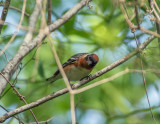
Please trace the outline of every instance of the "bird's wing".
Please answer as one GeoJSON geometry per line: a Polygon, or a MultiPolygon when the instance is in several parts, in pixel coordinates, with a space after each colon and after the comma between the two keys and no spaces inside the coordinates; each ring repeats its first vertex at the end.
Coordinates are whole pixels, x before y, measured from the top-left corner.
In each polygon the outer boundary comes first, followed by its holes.
{"type": "MultiPolygon", "coordinates": [[[[63,68],[69,65],[74,63],[76,61],[81,57],[84,55],[90,54],[88,53],[79,53],[77,54],[76,54],[70,57],[62,66],[63,68]]],[[[54,74],[54,76],[58,75],[60,71],[59,72],[59,68],[54,74]]]]}

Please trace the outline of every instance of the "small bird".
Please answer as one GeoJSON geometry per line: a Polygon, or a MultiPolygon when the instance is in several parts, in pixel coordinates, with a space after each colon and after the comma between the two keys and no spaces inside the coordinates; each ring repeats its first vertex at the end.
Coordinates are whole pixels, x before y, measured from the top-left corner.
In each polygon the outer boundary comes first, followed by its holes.
{"type": "MultiPolygon", "coordinates": [[[[80,53],[76,54],[69,58],[62,66],[69,81],[78,81],[88,76],[98,62],[99,60],[98,56],[96,54],[84,53],[80,53]]],[[[55,81],[62,78],[61,74],[59,70],[59,68],[54,74],[52,77],[46,79],[46,81],[52,82],[56,82],[55,81]]]]}

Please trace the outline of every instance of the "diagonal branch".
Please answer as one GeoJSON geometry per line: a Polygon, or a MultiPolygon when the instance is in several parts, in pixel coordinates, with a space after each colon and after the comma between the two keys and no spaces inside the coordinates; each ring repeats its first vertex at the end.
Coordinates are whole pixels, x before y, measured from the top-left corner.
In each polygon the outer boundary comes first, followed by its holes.
{"type": "MultiPolygon", "coordinates": [[[[3,8],[2,15],[0,19],[0,21],[4,22],[6,18],[8,11],[8,10],[10,3],[11,0],[6,0],[3,8]]],[[[3,23],[1,24],[0,25],[0,33],[1,35],[1,31],[3,27],[3,23]]]]}
{"type": "Polygon", "coordinates": [[[51,18],[52,14],[51,16],[52,12],[52,0],[48,0],[48,20],[47,24],[50,25],[51,23],[51,18]]]}
{"type": "MultiPolygon", "coordinates": [[[[78,3],[72,8],[67,12],[59,19],[49,26],[48,26],[42,30],[40,32],[32,41],[29,37],[33,35],[33,32],[29,33],[28,36],[29,40],[27,40],[27,37],[24,41],[16,55],[10,61],[11,64],[7,63],[7,64],[3,69],[1,72],[5,77],[8,80],[10,80],[15,71],[16,71],[19,64],[24,57],[40,43],[38,42],[42,42],[42,41],[48,34],[52,32],[58,28],[66,22],[82,8],[86,5],[86,1],[92,1],[90,0],[82,0],[78,3]]],[[[0,74],[0,95],[1,95],[7,84],[7,82],[0,74]]],[[[35,16],[34,18],[30,18],[30,19],[34,25],[36,21],[35,16]]],[[[33,27],[32,25],[29,26],[33,27]]],[[[33,30],[33,29],[34,28],[30,29],[33,30]]]]}
{"type": "MultiPolygon", "coordinates": [[[[8,8],[16,11],[22,13],[22,10],[17,8],[13,6],[8,6],[10,7],[8,8]]],[[[25,11],[24,15],[29,18],[31,16],[26,12],[25,11]]],[[[4,6],[5,5],[0,3],[0,6],[4,6]]]]}
{"type": "MultiPolygon", "coordinates": [[[[13,116],[16,120],[17,118],[17,121],[23,124],[25,124],[17,117],[13,116]]],[[[1,108],[7,112],[9,112],[6,108],[1,105],[0,106],[1,108]]]]}
{"type": "MultiPolygon", "coordinates": [[[[135,30],[138,29],[138,26],[134,25],[128,17],[126,13],[126,10],[124,8],[124,3],[125,5],[124,0],[120,0],[120,7],[121,9],[125,19],[128,25],[131,30],[135,30]]],[[[146,29],[142,27],[139,27],[139,31],[140,30],[145,33],[156,36],[156,37],[160,38],[160,34],[159,34],[156,32],[154,32],[150,30],[146,29]]]]}
{"type": "MultiPolygon", "coordinates": [[[[98,77],[111,70],[119,65],[120,65],[125,62],[131,58],[135,55],[139,53],[139,51],[141,51],[145,49],[147,45],[149,45],[155,38],[155,36],[153,35],[149,37],[144,43],[139,46],[140,47],[136,49],[132,52],[123,57],[110,65],[101,70],[94,74],[90,76],[88,77],[90,78],[86,78],[79,82],[75,84],[74,84],[72,88],[75,89],[76,89],[92,80],[98,77]]],[[[0,122],[3,122],[10,117],[11,117],[17,114],[32,108],[40,105],[41,104],[42,104],[52,99],[62,95],[70,91],[66,88],[65,88],[61,90],[60,90],[55,93],[51,94],[40,99],[27,105],[22,106],[12,111],[11,111],[0,117],[0,122]]]]}
{"type": "MultiPolygon", "coordinates": [[[[156,1],[154,1],[148,0],[149,4],[150,7],[153,12],[153,14],[156,20],[155,21],[158,35],[159,33],[160,35],[160,18],[154,7],[154,4],[158,9],[157,3],[156,5],[156,1]]],[[[158,38],[159,54],[160,52],[160,38],[158,38]]]]}
{"type": "MultiPolygon", "coordinates": [[[[13,84],[11,84],[6,78],[7,81],[16,93],[20,99],[21,101],[22,99],[24,103],[27,104],[28,104],[24,97],[24,96],[21,95],[18,91],[13,84]]],[[[35,115],[31,109],[29,109],[29,110],[37,123],[38,124],[38,121],[35,115]]],[[[0,73],[2,76],[4,75],[0,72],[0,73]]],[[[5,78],[5,77],[4,76],[4,78],[5,78]]]]}
{"type": "Polygon", "coordinates": [[[18,52],[7,64],[1,71],[1,72],[5,77],[6,78],[5,80],[1,74],[0,77],[0,97],[1,95],[1,94],[5,88],[7,84],[7,80],[11,80],[10,79],[18,67],[19,64],[21,60],[20,58],[22,57],[23,53],[23,51],[26,51],[26,48],[28,50],[25,46],[26,43],[27,45],[27,42],[31,41],[33,34],[33,30],[35,26],[37,18],[38,18],[39,13],[41,5],[36,4],[33,12],[30,18],[29,23],[29,27],[31,27],[29,31],[27,33],[24,39],[24,43],[21,46],[18,52]]]}
{"type": "MultiPolygon", "coordinates": [[[[147,90],[147,86],[144,72],[142,72],[142,76],[144,85],[145,91],[147,98],[147,99],[151,113],[153,119],[155,123],[156,124],[157,124],[156,120],[154,116],[150,102],[147,90]]],[[[142,60],[142,56],[141,53],[139,53],[140,61],[141,70],[143,71],[144,69],[142,60]]],[[[137,47],[138,49],[139,47],[140,42],[137,38],[135,32],[133,32],[135,39],[137,47]]]]}
{"type": "MultiPolygon", "coordinates": [[[[115,115],[108,118],[108,122],[112,121],[113,120],[119,119],[126,118],[130,116],[132,116],[139,113],[146,112],[150,111],[150,108],[143,108],[145,109],[141,109],[135,110],[123,115],[115,115]]],[[[155,109],[160,108],[160,105],[152,107],[152,109],[155,109]]]]}

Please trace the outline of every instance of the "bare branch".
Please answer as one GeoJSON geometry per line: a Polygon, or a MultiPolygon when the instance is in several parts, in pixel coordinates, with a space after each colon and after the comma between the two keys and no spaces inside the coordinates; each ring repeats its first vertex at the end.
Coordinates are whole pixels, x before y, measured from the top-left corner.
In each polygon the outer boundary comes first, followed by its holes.
{"type": "MultiPolygon", "coordinates": [[[[136,20],[138,26],[138,30],[140,27],[139,16],[138,9],[137,5],[135,5],[135,8],[136,20]]],[[[134,1],[137,3],[137,0],[134,1]]]]}
{"type": "MultiPolygon", "coordinates": [[[[123,3],[124,5],[124,1],[122,0],[120,0],[120,7],[124,16],[125,19],[128,25],[131,30],[135,30],[138,29],[138,26],[134,25],[128,17],[125,11],[124,7],[123,3]]],[[[149,34],[153,35],[159,38],[160,38],[160,34],[159,34],[156,32],[154,32],[150,30],[146,29],[142,27],[140,27],[139,30],[141,30],[141,31],[146,33],[149,34]]]]}
{"type": "Polygon", "coordinates": [[[50,25],[51,23],[51,18],[52,6],[52,0],[48,0],[48,20],[47,24],[50,25]]]}
{"type": "MultiPolygon", "coordinates": [[[[13,117],[21,123],[24,124],[18,117],[14,116],[13,117]]],[[[0,106],[3,110],[4,109],[6,112],[10,112],[8,110],[1,105],[0,106]]]]}
{"type": "MultiPolygon", "coordinates": [[[[156,120],[152,111],[152,107],[151,107],[149,98],[147,90],[146,80],[145,79],[145,75],[143,71],[144,69],[142,60],[142,56],[140,52],[139,51],[140,63],[140,64],[142,72],[142,76],[144,85],[145,91],[147,98],[147,99],[151,113],[153,119],[155,123],[156,124],[157,124],[156,120]]],[[[135,32],[133,32],[135,39],[137,47],[138,49],[139,47],[140,42],[137,38],[135,32]]]]}
{"type": "MultiPolygon", "coordinates": [[[[156,23],[157,33],[160,34],[160,18],[154,7],[155,4],[156,7],[158,11],[159,9],[159,7],[157,5],[155,0],[151,1],[152,0],[148,0],[150,8],[152,9],[154,17],[156,18],[155,23],[156,23]]],[[[158,38],[159,52],[160,55],[160,38],[158,38]]]]}
{"type": "MultiPolygon", "coordinates": [[[[6,0],[5,3],[4,7],[3,8],[2,14],[0,20],[1,21],[3,21],[4,22],[6,18],[8,11],[8,10],[10,3],[11,0],[6,0]]],[[[0,24],[0,33],[1,35],[1,31],[3,27],[3,24],[0,24]]]]}
{"type": "MultiPolygon", "coordinates": [[[[52,121],[54,117],[49,118],[48,120],[44,121],[40,121],[39,124],[48,124],[49,121],[50,123],[51,119],[52,121]]],[[[29,124],[36,124],[36,122],[32,122],[30,123],[26,123],[29,124]]]]}
{"type": "MultiPolygon", "coordinates": [[[[16,93],[20,99],[20,100],[24,100],[22,101],[27,105],[28,104],[24,97],[24,96],[21,95],[15,87],[15,86],[8,81],[0,71],[0,75],[2,75],[10,85],[16,93]]],[[[33,116],[35,120],[37,123],[38,124],[38,121],[35,115],[31,109],[29,109],[29,110],[33,116]]]]}
{"type": "Polygon", "coordinates": [[[19,29],[21,26],[24,16],[24,14],[26,6],[26,0],[24,0],[23,4],[21,17],[17,28],[14,34],[11,38],[7,44],[0,53],[0,57],[2,55],[9,46],[13,41],[15,39],[16,35],[19,31],[19,29]]]}
{"type": "MultiPolygon", "coordinates": [[[[109,118],[108,119],[109,122],[113,120],[118,119],[126,118],[133,115],[137,114],[137,113],[150,111],[150,108],[144,108],[146,109],[141,109],[135,110],[129,113],[122,115],[118,115],[112,116],[109,118]]],[[[160,105],[152,107],[152,109],[156,109],[160,107],[160,105]]]]}
{"type": "MultiPolygon", "coordinates": [[[[16,11],[22,13],[22,10],[17,8],[13,6],[9,6],[9,9],[15,10],[16,11]]],[[[30,17],[30,15],[26,12],[23,14],[28,17],[30,17]]],[[[0,4],[0,6],[4,6],[4,4],[0,4]]]]}
{"type": "MultiPolygon", "coordinates": [[[[141,51],[146,48],[147,44],[148,45],[154,40],[155,36],[153,35],[149,37],[144,43],[139,46],[139,50],[138,48],[132,52],[123,57],[110,65],[103,69],[92,75],[87,78],[84,79],[78,83],[74,84],[72,88],[75,89],[79,87],[96,78],[111,70],[121,64],[125,62],[135,55],[141,51]]],[[[3,122],[10,117],[15,115],[24,111],[40,105],[41,104],[45,103],[45,102],[62,95],[70,91],[66,88],[65,88],[61,90],[60,90],[55,93],[49,95],[38,100],[27,105],[22,106],[12,111],[7,113],[4,115],[0,117],[0,122],[3,122]]]]}
{"type": "Polygon", "coordinates": [[[160,9],[157,4],[155,0],[153,0],[155,6],[158,12],[160,13],[160,9]]]}
{"type": "Polygon", "coordinates": [[[75,110],[74,96],[74,92],[73,94],[74,89],[71,93],[70,91],[70,102],[71,106],[70,104],[71,108],[71,112],[72,120],[72,124],[76,124],[75,110]]]}

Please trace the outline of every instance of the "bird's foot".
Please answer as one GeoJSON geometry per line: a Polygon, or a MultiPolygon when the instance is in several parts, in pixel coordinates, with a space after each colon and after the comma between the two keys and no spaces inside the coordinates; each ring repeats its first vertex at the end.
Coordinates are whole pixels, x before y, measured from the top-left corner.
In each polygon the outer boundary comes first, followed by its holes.
{"type": "Polygon", "coordinates": [[[84,79],[90,80],[89,79],[91,74],[79,80],[82,81],[84,79]]]}

